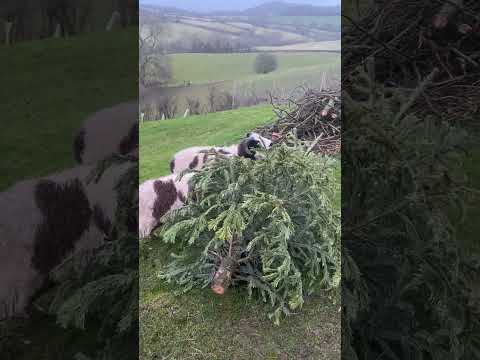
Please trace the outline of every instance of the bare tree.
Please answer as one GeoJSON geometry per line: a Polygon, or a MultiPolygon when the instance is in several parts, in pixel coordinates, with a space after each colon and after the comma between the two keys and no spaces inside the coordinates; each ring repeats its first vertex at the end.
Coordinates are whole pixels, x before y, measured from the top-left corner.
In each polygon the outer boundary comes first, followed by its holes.
{"type": "Polygon", "coordinates": [[[188,109],[190,109],[190,114],[195,115],[201,114],[201,106],[200,102],[198,98],[195,98],[187,97],[186,101],[187,103],[188,109]]]}
{"type": "Polygon", "coordinates": [[[160,34],[161,28],[159,26],[154,30],[150,28],[147,35],[143,34],[140,30],[139,41],[139,79],[141,86],[148,87],[156,85],[162,85],[168,82],[171,77],[171,70],[168,58],[164,55],[158,40],[160,34]]]}

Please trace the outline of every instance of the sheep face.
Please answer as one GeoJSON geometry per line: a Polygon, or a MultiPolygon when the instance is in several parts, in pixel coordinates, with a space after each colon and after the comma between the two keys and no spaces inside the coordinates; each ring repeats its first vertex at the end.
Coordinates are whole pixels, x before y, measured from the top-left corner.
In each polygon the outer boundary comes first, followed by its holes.
{"type": "Polygon", "coordinates": [[[251,159],[256,161],[257,157],[255,149],[268,149],[272,146],[272,141],[262,136],[257,133],[248,133],[245,139],[239,144],[238,149],[238,155],[243,157],[251,159]]]}
{"type": "Polygon", "coordinates": [[[261,136],[260,134],[253,132],[251,133],[247,133],[246,139],[248,140],[248,147],[251,148],[260,147],[265,149],[269,149],[272,145],[272,141],[271,140],[261,136]]]}

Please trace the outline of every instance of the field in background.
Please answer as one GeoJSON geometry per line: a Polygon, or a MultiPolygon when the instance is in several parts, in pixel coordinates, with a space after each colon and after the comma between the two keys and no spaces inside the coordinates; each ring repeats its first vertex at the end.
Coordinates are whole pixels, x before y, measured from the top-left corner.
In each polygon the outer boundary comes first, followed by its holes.
{"type": "Polygon", "coordinates": [[[160,82],[144,82],[146,88],[141,94],[141,109],[145,120],[178,117],[188,113],[199,114],[267,103],[271,92],[275,96],[285,97],[293,90],[300,86],[319,88],[338,88],[340,83],[341,19],[339,15],[325,16],[264,16],[265,11],[283,14],[282,4],[277,4],[266,10],[257,9],[241,14],[225,16],[213,14],[197,15],[179,10],[166,9],[160,10],[147,6],[141,9],[140,32],[144,38],[157,36],[156,45],[169,60],[170,67],[160,82]],[[270,52],[278,58],[279,67],[269,74],[256,74],[254,70],[254,59],[261,52],[270,52]]]}
{"type": "MultiPolygon", "coordinates": [[[[277,328],[265,315],[263,304],[258,300],[249,301],[246,289],[231,289],[223,297],[216,296],[208,289],[197,289],[178,297],[173,296],[169,286],[157,278],[157,273],[173,249],[154,238],[140,245],[140,360],[164,359],[249,360],[313,359],[340,360],[341,330],[339,299],[335,305],[327,294],[309,297],[300,313],[285,319],[277,328]]],[[[273,121],[274,115],[270,106],[259,106],[180,119],[143,123],[140,128],[140,181],[170,173],[167,164],[176,151],[189,146],[205,144],[212,145],[232,144],[257,126],[273,121]]],[[[340,182],[340,167],[337,175],[340,182]]],[[[337,206],[340,206],[339,193],[337,206]]]]}
{"type": "Polygon", "coordinates": [[[201,84],[219,81],[232,80],[254,81],[266,78],[274,79],[279,78],[293,70],[298,70],[308,67],[308,71],[330,71],[339,69],[340,63],[340,55],[333,53],[320,53],[298,52],[293,53],[283,52],[273,52],[278,60],[278,69],[268,74],[256,74],[254,71],[254,62],[258,53],[211,54],[173,54],[168,56],[173,71],[173,75],[171,85],[177,85],[181,84],[185,81],[189,81],[195,84],[201,84]]]}
{"type": "MultiPolygon", "coordinates": [[[[294,52],[275,52],[279,63],[277,70],[267,74],[255,74],[253,66],[256,53],[212,54],[173,54],[169,55],[172,71],[172,78],[171,85],[162,89],[153,88],[147,89],[142,95],[142,107],[155,103],[163,96],[172,97],[177,105],[177,116],[183,115],[188,106],[187,99],[198,99],[203,112],[208,112],[210,91],[213,86],[219,92],[227,92],[233,96],[235,104],[243,106],[252,98],[257,98],[264,102],[268,100],[268,91],[281,96],[285,96],[298,86],[305,85],[312,87],[338,87],[340,82],[340,71],[341,61],[340,54],[336,53],[294,52]],[[191,82],[192,86],[184,86],[185,82],[191,82]]],[[[154,118],[159,120],[162,114],[158,113],[154,118]]]]}
{"type": "Polygon", "coordinates": [[[309,42],[289,45],[275,46],[259,46],[255,48],[259,51],[266,51],[270,52],[275,51],[284,51],[299,52],[306,51],[329,52],[341,52],[341,40],[333,40],[331,41],[313,42],[309,42]]]}

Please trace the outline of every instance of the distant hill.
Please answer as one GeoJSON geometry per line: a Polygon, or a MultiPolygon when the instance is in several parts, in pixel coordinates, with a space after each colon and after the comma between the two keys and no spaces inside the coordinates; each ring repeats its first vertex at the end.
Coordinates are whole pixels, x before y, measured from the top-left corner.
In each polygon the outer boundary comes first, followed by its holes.
{"type": "Polygon", "coordinates": [[[329,7],[308,5],[287,3],[279,1],[274,1],[257,6],[240,12],[241,15],[248,16],[317,16],[340,15],[340,7],[329,7]]]}
{"type": "Polygon", "coordinates": [[[166,15],[164,14],[183,16],[191,16],[195,17],[203,15],[196,12],[175,7],[169,7],[153,5],[142,5],[144,4],[140,5],[140,11],[144,14],[149,14],[166,15]]]}
{"type": "Polygon", "coordinates": [[[341,14],[341,10],[340,6],[319,6],[289,3],[281,1],[273,1],[242,11],[213,11],[209,13],[200,13],[174,7],[166,7],[154,5],[141,5],[141,8],[148,11],[163,14],[167,14],[183,16],[249,16],[253,17],[262,16],[338,16],[341,14]]]}

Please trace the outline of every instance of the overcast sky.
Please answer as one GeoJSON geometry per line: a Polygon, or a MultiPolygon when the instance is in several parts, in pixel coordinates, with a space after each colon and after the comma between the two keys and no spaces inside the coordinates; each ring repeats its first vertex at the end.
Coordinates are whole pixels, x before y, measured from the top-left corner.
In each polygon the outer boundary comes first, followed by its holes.
{"type": "MultiPolygon", "coordinates": [[[[266,0],[199,0],[140,0],[140,4],[154,4],[162,6],[171,6],[183,9],[197,11],[207,11],[242,10],[262,4],[270,1],[266,0]]],[[[319,6],[334,6],[340,4],[340,0],[290,0],[285,2],[301,4],[307,4],[319,6]]]]}

